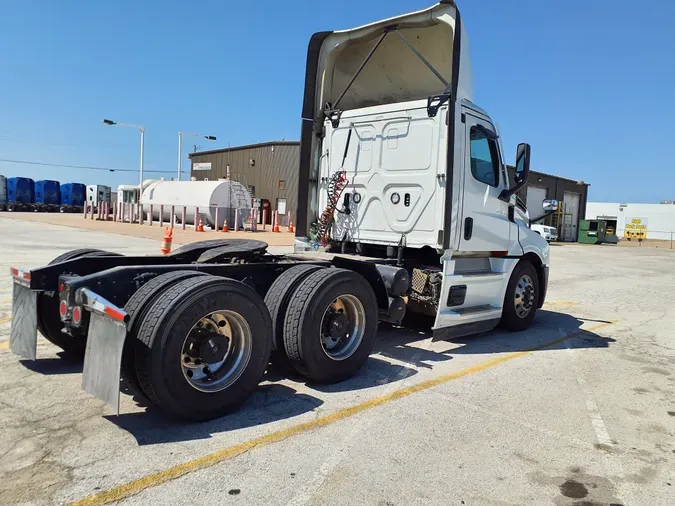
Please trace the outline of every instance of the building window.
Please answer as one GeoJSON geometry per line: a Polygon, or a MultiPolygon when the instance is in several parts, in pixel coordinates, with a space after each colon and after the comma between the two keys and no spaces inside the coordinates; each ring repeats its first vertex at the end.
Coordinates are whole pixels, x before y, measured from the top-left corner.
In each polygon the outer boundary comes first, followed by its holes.
{"type": "Polygon", "coordinates": [[[279,180],[278,190],[284,190],[285,188],[285,180],[279,180]]]}
{"type": "Polygon", "coordinates": [[[286,199],[284,198],[278,198],[276,202],[277,202],[277,210],[280,215],[285,215],[286,213],[286,199]]]}

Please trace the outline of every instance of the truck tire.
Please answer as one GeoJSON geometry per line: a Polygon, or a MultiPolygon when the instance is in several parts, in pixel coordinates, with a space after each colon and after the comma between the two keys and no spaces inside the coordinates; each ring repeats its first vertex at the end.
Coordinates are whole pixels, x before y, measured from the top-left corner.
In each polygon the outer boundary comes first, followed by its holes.
{"type": "Polygon", "coordinates": [[[299,372],[315,382],[332,383],[347,379],[357,373],[367,360],[374,342],[378,323],[378,306],[373,290],[364,277],[355,272],[343,269],[325,268],[312,273],[301,282],[293,294],[284,319],[284,346],[288,357],[299,372]]]}
{"type": "Polygon", "coordinates": [[[283,333],[284,329],[284,320],[290,300],[297,286],[308,276],[322,267],[317,265],[298,265],[287,270],[278,277],[271,285],[264,299],[264,301],[269,311],[272,322],[273,340],[273,351],[285,354],[283,333]]]}
{"type": "Polygon", "coordinates": [[[236,409],[248,399],[262,378],[269,362],[272,345],[272,327],[269,313],[261,297],[252,289],[239,281],[214,276],[186,279],[164,290],[143,316],[137,335],[138,344],[135,367],[139,381],[148,398],[169,414],[188,419],[200,421],[214,419],[236,409]]]}
{"type": "Polygon", "coordinates": [[[539,279],[535,268],[532,263],[526,260],[521,260],[516,266],[512,274],[506,289],[503,306],[502,315],[499,325],[503,329],[511,331],[519,331],[524,330],[530,327],[534,319],[537,307],[537,302],[539,298],[539,279]]]}
{"type": "Polygon", "coordinates": [[[131,316],[127,326],[128,331],[124,347],[121,372],[122,380],[127,385],[136,393],[147,397],[136,375],[135,360],[138,330],[141,322],[149,307],[154,303],[164,290],[179,282],[190,278],[207,275],[205,272],[187,271],[174,271],[158,275],[144,284],[132,295],[124,306],[124,310],[131,316]]]}
{"type": "MultiPolygon", "coordinates": [[[[36,307],[37,311],[37,326],[39,331],[46,339],[66,352],[75,356],[82,357],[85,353],[88,328],[87,319],[79,329],[73,329],[73,336],[60,332],[63,326],[59,313],[59,297],[57,292],[42,292],[37,295],[36,307]]],[[[85,249],[71,250],[56,257],[47,265],[52,265],[78,258],[88,256],[101,256],[105,255],[122,256],[118,254],[95,249],[85,249]]],[[[83,312],[87,317],[89,313],[83,312]]]]}

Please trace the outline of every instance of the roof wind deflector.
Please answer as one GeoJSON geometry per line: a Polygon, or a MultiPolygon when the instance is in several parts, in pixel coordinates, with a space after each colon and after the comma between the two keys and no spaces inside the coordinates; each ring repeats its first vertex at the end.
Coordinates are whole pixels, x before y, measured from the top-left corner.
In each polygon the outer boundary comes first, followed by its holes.
{"type": "Polygon", "coordinates": [[[383,33],[377,42],[366,57],[354,75],[334,104],[327,102],[324,107],[324,116],[330,119],[333,128],[338,128],[342,112],[338,107],[340,103],[353,84],[373,55],[390,32],[394,32],[401,40],[424,64],[441,82],[445,87],[444,93],[428,98],[427,111],[429,117],[435,117],[439,108],[449,99],[451,95],[450,91],[451,85],[442,75],[397,29],[397,25],[390,25],[385,28],[383,33]]]}

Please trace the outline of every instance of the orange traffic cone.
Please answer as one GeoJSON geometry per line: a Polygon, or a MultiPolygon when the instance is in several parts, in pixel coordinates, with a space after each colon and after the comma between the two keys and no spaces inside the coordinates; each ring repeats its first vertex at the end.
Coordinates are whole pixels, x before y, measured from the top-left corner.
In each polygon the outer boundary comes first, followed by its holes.
{"type": "Polygon", "coordinates": [[[196,231],[199,232],[204,232],[203,220],[200,216],[198,223],[198,225],[196,231]]]}
{"type": "Polygon", "coordinates": [[[292,220],[289,220],[289,223],[287,231],[290,233],[294,233],[294,226],[292,220]]]}
{"type": "Polygon", "coordinates": [[[169,227],[166,227],[160,250],[162,254],[166,255],[166,254],[170,253],[172,245],[172,235],[173,229],[169,227]]]}
{"type": "Polygon", "coordinates": [[[229,232],[228,223],[227,225],[227,221],[225,218],[224,223],[222,228],[222,232],[229,232]]]}
{"type": "Polygon", "coordinates": [[[275,212],[273,218],[273,225],[272,232],[278,233],[280,232],[278,214],[275,210],[275,212]]]}

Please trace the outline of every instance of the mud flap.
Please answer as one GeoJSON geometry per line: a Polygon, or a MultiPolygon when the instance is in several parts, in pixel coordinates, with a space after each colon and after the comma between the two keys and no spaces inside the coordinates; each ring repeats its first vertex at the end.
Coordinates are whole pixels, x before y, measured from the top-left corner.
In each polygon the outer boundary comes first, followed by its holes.
{"type": "Polygon", "coordinates": [[[92,312],[90,320],[84,363],[82,386],[85,391],[113,406],[119,416],[120,382],[120,374],[123,348],[127,330],[124,323],[115,321],[108,317],[92,312]]]}
{"type": "Polygon", "coordinates": [[[14,282],[13,289],[12,318],[11,322],[10,341],[10,350],[17,355],[23,358],[31,360],[36,360],[37,335],[37,293],[26,286],[14,282]]]}

